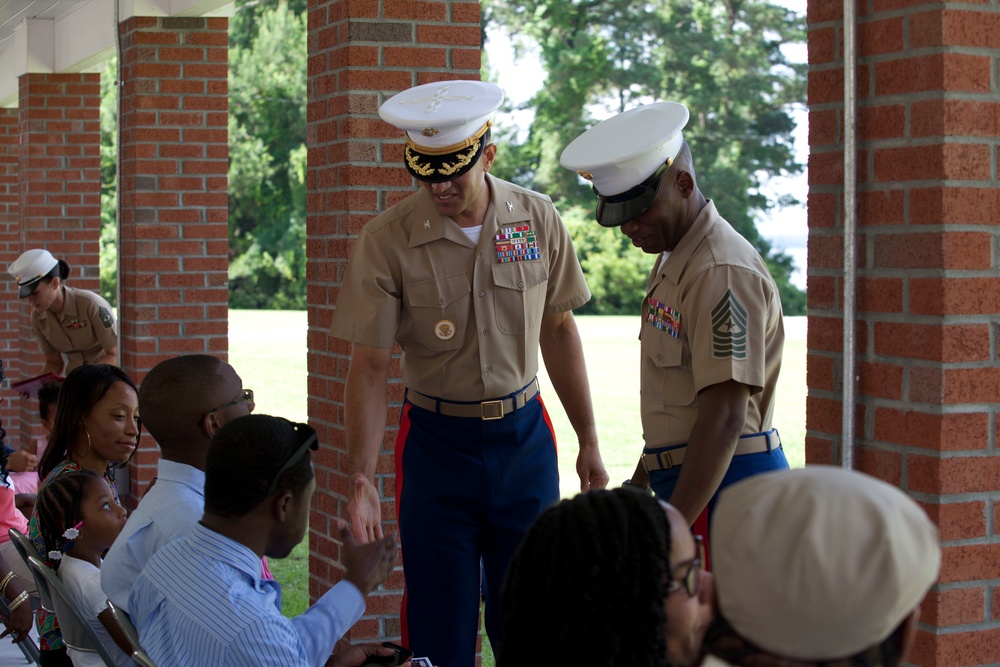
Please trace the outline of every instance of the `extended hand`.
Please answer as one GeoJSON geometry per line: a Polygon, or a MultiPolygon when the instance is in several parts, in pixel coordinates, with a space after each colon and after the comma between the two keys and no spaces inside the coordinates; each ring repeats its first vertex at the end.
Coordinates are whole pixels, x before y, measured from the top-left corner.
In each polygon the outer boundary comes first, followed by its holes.
{"type": "Polygon", "coordinates": [[[343,559],[346,570],[345,578],[356,585],[365,596],[385,581],[397,561],[396,533],[394,532],[378,540],[364,544],[358,543],[354,538],[351,530],[343,520],[338,520],[338,527],[343,545],[343,559]]]}
{"type": "Polygon", "coordinates": [[[376,488],[368,478],[358,472],[351,477],[351,488],[347,509],[355,539],[362,544],[383,538],[383,531],[380,518],[380,499],[376,488]]]}

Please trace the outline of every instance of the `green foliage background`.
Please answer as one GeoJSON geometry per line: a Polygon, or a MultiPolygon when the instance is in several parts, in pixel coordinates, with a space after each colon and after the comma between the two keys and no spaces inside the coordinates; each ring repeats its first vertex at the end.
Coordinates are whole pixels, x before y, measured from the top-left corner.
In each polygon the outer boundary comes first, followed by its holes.
{"type": "MultiPolygon", "coordinates": [[[[607,230],[593,223],[594,198],[587,185],[557,163],[561,149],[599,118],[651,100],[670,99],[686,103],[693,113],[685,134],[693,150],[700,187],[725,216],[764,256],[778,284],[786,316],[805,313],[805,294],[790,283],[793,261],[757,233],[755,221],[775,207],[793,202],[790,197],[771,199],[761,189],[768,176],[797,174],[803,167],[794,160],[790,105],[805,102],[804,66],[790,64],[781,51],[781,44],[804,41],[804,17],[764,0],[650,0],[638,6],[631,0],[584,2],[577,0],[483,0],[484,54],[489,55],[486,25],[501,26],[514,37],[516,48],[537,47],[547,77],[544,87],[524,106],[536,112],[526,140],[519,142],[516,127],[497,127],[494,136],[500,146],[494,174],[553,196],[571,233],[594,296],[580,314],[635,314],[652,261],[616,230],[607,230]]],[[[230,307],[246,309],[304,309],[306,305],[305,207],[307,70],[307,0],[237,0],[230,24],[229,215],[230,307]]],[[[115,173],[116,67],[110,61],[102,85],[102,177],[101,293],[114,304],[116,285],[115,173]]]]}

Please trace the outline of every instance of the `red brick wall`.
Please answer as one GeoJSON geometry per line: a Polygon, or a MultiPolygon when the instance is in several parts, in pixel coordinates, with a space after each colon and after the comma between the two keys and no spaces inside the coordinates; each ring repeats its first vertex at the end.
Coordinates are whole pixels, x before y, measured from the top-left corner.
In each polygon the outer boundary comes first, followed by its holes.
{"type": "MultiPolygon", "coordinates": [[[[19,201],[18,169],[19,165],[19,142],[18,109],[0,109],[0,280],[4,281],[0,292],[0,356],[7,378],[20,378],[19,323],[21,309],[16,288],[6,273],[6,267],[18,257],[21,248],[18,233],[19,201]]],[[[20,398],[13,391],[5,390],[0,393],[0,423],[8,431],[7,442],[17,447],[21,443],[18,431],[20,398]]]]}
{"type": "MultiPolygon", "coordinates": [[[[228,358],[228,20],[224,18],[160,18],[136,17],[121,23],[123,77],[120,139],[122,155],[119,188],[121,203],[119,275],[122,366],[138,383],[158,361],[181,354],[206,353],[228,358]]],[[[147,435],[130,465],[131,493],[137,496],[154,474],[158,451],[147,435]]]]}
{"type": "MultiPolygon", "coordinates": [[[[342,577],[339,546],[335,541],[335,518],[344,516],[348,477],[344,431],[344,383],[350,359],[351,344],[327,336],[338,289],[356,234],[369,219],[413,192],[413,182],[402,166],[402,133],[378,119],[377,108],[388,96],[414,85],[437,80],[480,77],[480,11],[479,2],[388,0],[349,2],[342,0],[317,0],[309,4],[309,69],[307,219],[309,330],[308,336],[309,418],[320,434],[321,447],[317,468],[317,505],[312,514],[310,537],[310,594],[314,599],[342,577]]],[[[350,640],[398,636],[402,573],[397,570],[383,592],[369,596],[368,613],[349,634],[350,640]]],[[[383,499],[382,522],[391,529],[395,521],[392,450],[403,390],[397,379],[389,387],[389,425],[376,474],[383,499]]],[[[393,367],[392,376],[398,378],[398,367],[393,367]]]]}
{"type": "MultiPolygon", "coordinates": [[[[1000,102],[996,73],[1000,58],[1000,7],[993,3],[919,3],[873,0],[858,3],[858,237],[856,466],[910,492],[939,523],[944,552],[940,581],[923,605],[920,632],[911,662],[925,667],[996,664],[1000,655],[1000,505],[995,500],[1000,484],[997,408],[1000,398],[996,313],[1000,312],[1000,283],[995,231],[1000,204],[1000,184],[997,179],[1000,102]]],[[[843,119],[842,2],[808,1],[810,140],[808,216],[810,228],[808,290],[810,315],[808,348],[807,462],[835,463],[840,442],[843,343],[843,119]]]]}
{"type": "MultiPolygon", "coordinates": [[[[73,267],[67,284],[74,287],[96,291],[99,287],[100,178],[100,74],[70,74],[28,73],[19,78],[19,240],[21,245],[16,254],[35,247],[47,248],[55,257],[64,259],[73,267]]],[[[40,372],[44,360],[30,331],[30,318],[27,306],[20,304],[19,325],[20,363],[17,376],[29,377],[40,372]]],[[[36,401],[18,398],[21,409],[20,430],[24,441],[38,422],[36,401]]]]}

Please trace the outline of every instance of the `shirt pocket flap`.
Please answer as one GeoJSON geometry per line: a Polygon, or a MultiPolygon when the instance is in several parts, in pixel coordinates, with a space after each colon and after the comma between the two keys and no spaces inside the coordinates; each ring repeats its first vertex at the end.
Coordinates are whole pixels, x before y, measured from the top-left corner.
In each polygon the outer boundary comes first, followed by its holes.
{"type": "Polygon", "coordinates": [[[417,307],[444,308],[468,295],[471,290],[467,275],[462,273],[413,284],[405,286],[404,291],[411,306],[417,307]]]}
{"type": "Polygon", "coordinates": [[[547,273],[543,263],[536,261],[522,261],[520,262],[501,263],[492,265],[494,284],[499,287],[524,292],[542,283],[547,280],[547,273]]]}

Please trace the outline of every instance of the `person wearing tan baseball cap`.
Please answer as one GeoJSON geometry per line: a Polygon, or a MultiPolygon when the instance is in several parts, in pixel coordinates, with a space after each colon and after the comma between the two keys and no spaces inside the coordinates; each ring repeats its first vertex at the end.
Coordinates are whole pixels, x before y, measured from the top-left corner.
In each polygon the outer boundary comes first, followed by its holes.
{"type": "Polygon", "coordinates": [[[117,335],[115,321],[110,304],[97,293],[70,287],[64,284],[70,273],[70,266],[64,259],[57,259],[46,249],[31,249],[24,252],[8,268],[8,272],[18,285],[20,299],[26,299],[31,307],[31,330],[45,359],[45,364],[40,374],[53,373],[64,376],[79,365],[103,363],[117,365],[117,335]]]}
{"type": "Polygon", "coordinates": [[[936,528],[918,504],[898,488],[863,473],[830,466],[808,466],[802,469],[758,475],[727,488],[720,496],[711,528],[714,547],[714,577],[718,617],[705,635],[703,667],[793,665],[858,665],[892,667],[902,664],[914,640],[920,603],[937,578],[942,556],[936,528]]]}

